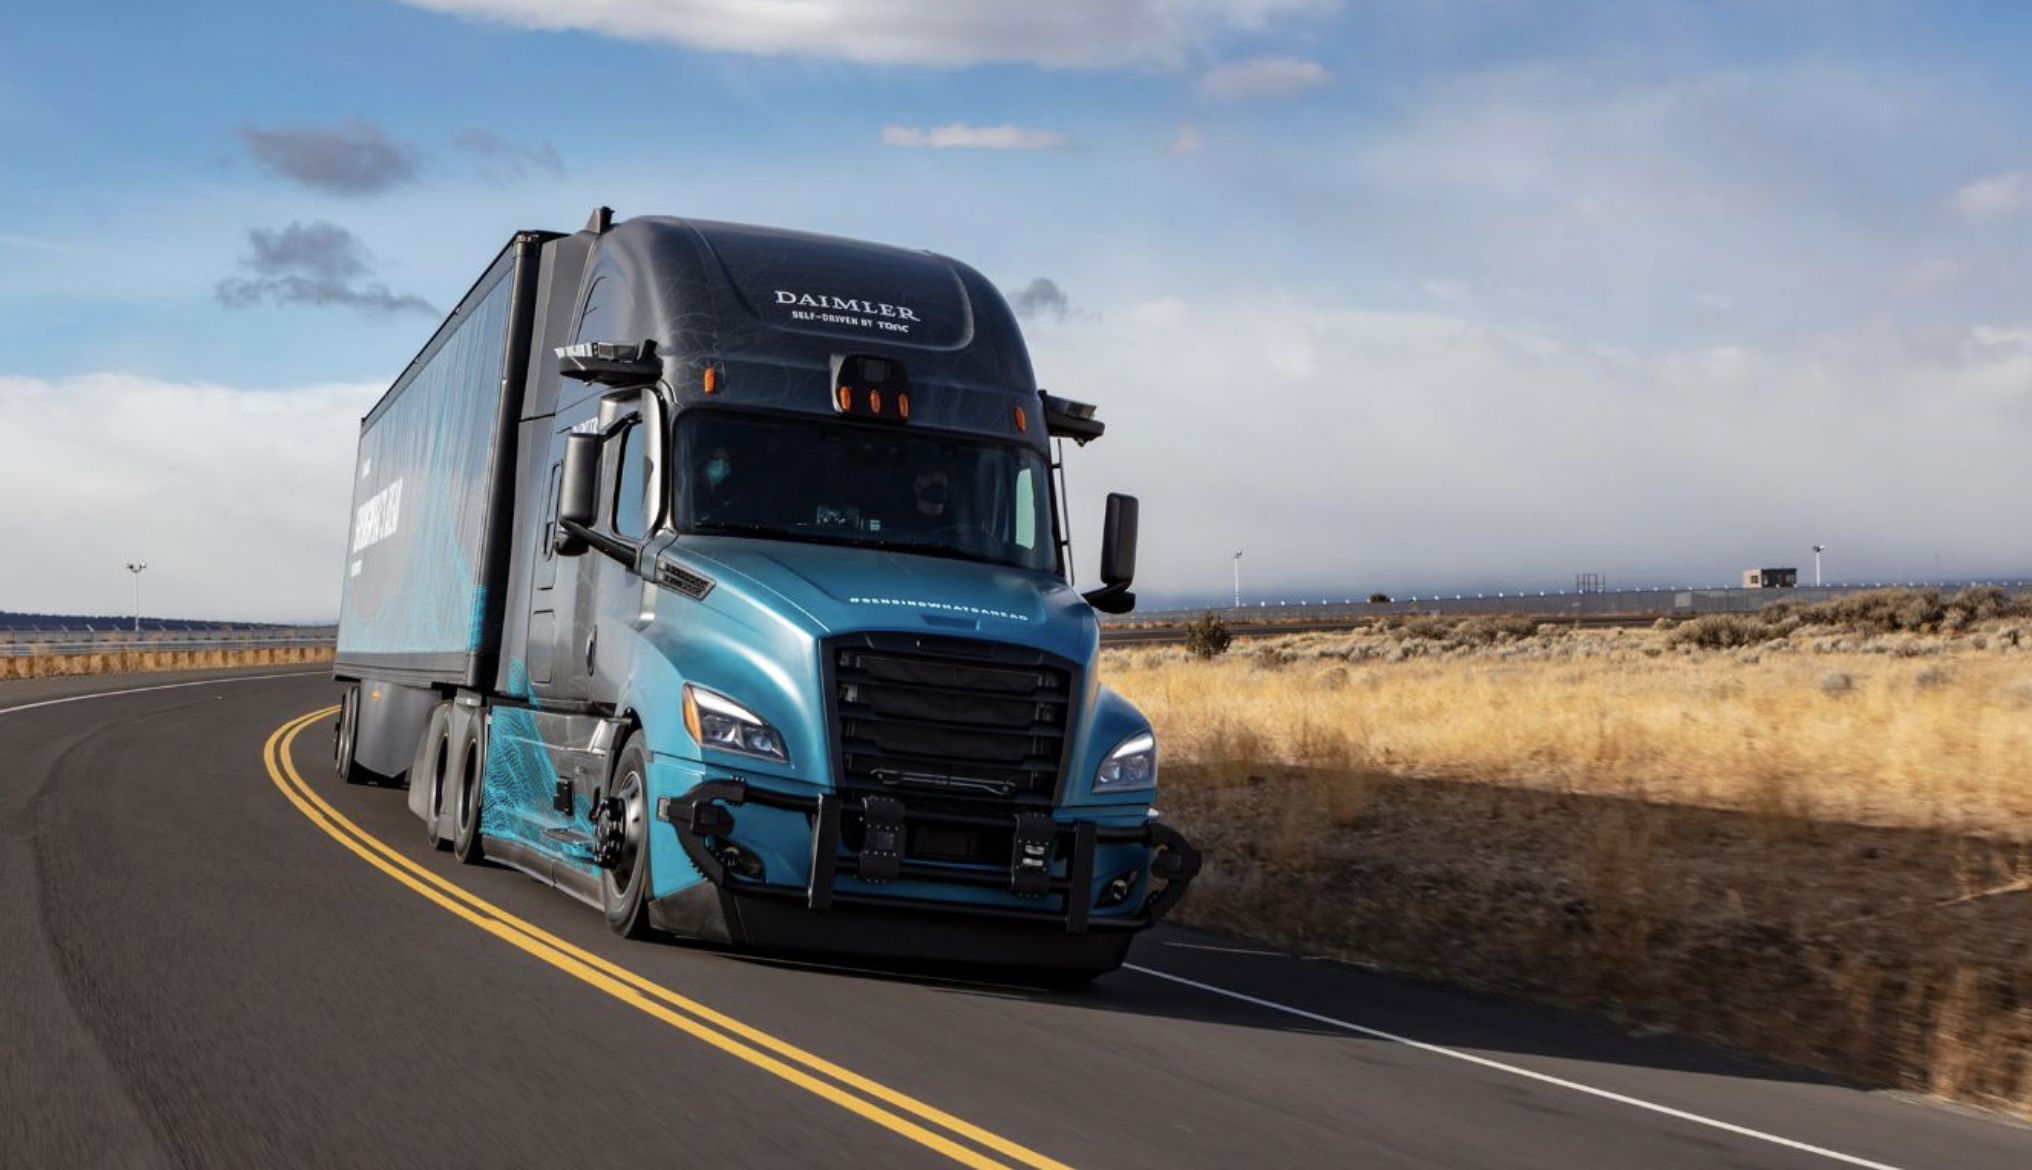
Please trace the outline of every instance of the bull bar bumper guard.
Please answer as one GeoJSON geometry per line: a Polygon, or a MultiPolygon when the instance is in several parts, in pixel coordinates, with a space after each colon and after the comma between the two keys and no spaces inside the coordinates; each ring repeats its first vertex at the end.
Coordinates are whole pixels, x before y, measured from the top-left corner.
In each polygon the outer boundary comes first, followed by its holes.
{"type": "Polygon", "coordinates": [[[815,912],[837,905],[944,913],[1036,923],[1060,923],[1070,935],[1097,931],[1135,931],[1153,924],[1180,901],[1202,865],[1200,855],[1176,830],[1153,819],[1137,826],[1102,826],[1090,821],[1048,822],[1055,853],[1066,860],[1064,877],[1038,873],[1015,856],[1006,871],[913,861],[903,857],[900,838],[894,851],[864,849],[860,856],[840,856],[842,816],[850,810],[877,824],[893,820],[895,827],[922,825],[1011,831],[1019,841],[1035,835],[1044,816],[1014,812],[1000,816],[906,808],[889,798],[827,792],[804,797],[755,787],[737,778],[704,781],[684,796],[658,799],[656,817],[672,825],[688,858],[711,885],[728,894],[800,902],[815,912]],[[710,838],[731,836],[737,824],[735,809],[747,804],[804,813],[813,825],[809,880],[805,886],[731,878],[726,865],[712,850],[710,838]],[[1162,882],[1133,913],[1093,916],[1090,896],[1073,895],[1092,888],[1096,849],[1103,844],[1140,844],[1155,850],[1148,863],[1149,877],[1162,882]],[[841,875],[880,880],[914,880],[1003,890],[1030,896],[1062,895],[1062,911],[986,905],[900,896],[873,896],[834,888],[841,875]]]}

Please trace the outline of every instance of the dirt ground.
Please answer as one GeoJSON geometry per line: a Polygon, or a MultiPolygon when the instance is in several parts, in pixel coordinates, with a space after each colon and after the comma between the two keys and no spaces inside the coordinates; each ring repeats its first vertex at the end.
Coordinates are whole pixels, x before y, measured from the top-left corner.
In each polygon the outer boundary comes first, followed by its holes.
{"type": "Polygon", "coordinates": [[[1939,832],[1883,828],[1471,783],[1270,767],[1242,773],[1186,766],[1166,773],[1165,814],[1207,850],[1207,869],[1181,911],[1185,920],[1264,942],[1563,1006],[1601,1011],[1633,1027],[1677,1033],[1840,1076],[2032,1113],[2032,846],[1939,832]]]}

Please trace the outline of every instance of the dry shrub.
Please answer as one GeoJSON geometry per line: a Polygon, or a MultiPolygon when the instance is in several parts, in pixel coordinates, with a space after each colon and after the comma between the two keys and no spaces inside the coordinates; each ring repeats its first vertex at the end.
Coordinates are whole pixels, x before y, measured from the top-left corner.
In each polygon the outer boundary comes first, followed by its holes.
{"type": "Polygon", "coordinates": [[[1234,637],[1218,614],[1209,611],[1200,618],[1188,624],[1186,646],[1191,653],[1203,659],[1210,659],[1226,653],[1234,637]]]}
{"type": "Polygon", "coordinates": [[[1711,614],[1695,618],[1670,630],[1665,641],[1669,646],[1680,647],[1688,646],[1711,650],[1730,649],[1758,644],[1774,637],[1772,627],[1755,617],[1736,614],[1711,614]]]}
{"type": "Polygon", "coordinates": [[[1924,689],[1945,686],[1954,680],[1954,672],[1948,667],[1936,665],[1919,670],[1913,677],[1914,686],[1924,689]]]}
{"type": "Polygon", "coordinates": [[[1866,591],[1807,606],[1787,602],[1765,608],[1764,614],[1794,616],[1807,625],[1861,633],[1933,633],[1958,631],[1983,622],[2032,617],[2032,598],[2012,595],[1995,585],[1967,586],[1946,597],[1937,589],[1890,589],[1866,591]]]}

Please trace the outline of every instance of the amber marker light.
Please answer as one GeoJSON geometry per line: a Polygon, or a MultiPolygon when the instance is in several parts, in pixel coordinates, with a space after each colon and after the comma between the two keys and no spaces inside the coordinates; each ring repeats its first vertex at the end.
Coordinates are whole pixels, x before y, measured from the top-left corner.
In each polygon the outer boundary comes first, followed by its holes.
{"type": "Polygon", "coordinates": [[[849,386],[840,385],[837,392],[837,400],[839,408],[843,411],[850,411],[852,402],[852,392],[849,386]]]}
{"type": "Polygon", "coordinates": [[[882,398],[880,390],[871,388],[869,392],[869,406],[871,413],[880,414],[882,410],[882,398]]]}
{"type": "Polygon", "coordinates": [[[691,686],[683,687],[682,703],[683,722],[695,743],[704,744],[704,737],[701,728],[697,704],[691,686]]]}
{"type": "Polygon", "coordinates": [[[1014,407],[1014,422],[1016,428],[1019,433],[1027,433],[1027,419],[1026,414],[1021,406],[1014,407]]]}
{"type": "Polygon", "coordinates": [[[901,418],[905,420],[909,419],[910,407],[909,398],[907,392],[899,392],[897,398],[898,411],[901,418]]]}
{"type": "Polygon", "coordinates": [[[703,394],[712,395],[719,391],[717,367],[708,366],[704,371],[702,385],[703,394]]]}

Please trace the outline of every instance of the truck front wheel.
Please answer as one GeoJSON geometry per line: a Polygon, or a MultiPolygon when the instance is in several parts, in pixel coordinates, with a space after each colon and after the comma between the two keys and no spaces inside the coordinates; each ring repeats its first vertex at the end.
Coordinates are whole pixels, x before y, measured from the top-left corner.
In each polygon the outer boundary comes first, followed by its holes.
{"type": "Polygon", "coordinates": [[[606,797],[607,810],[595,809],[596,815],[612,817],[612,831],[619,832],[618,853],[612,865],[601,870],[602,905],[608,925],[619,935],[636,940],[652,936],[647,909],[649,882],[647,754],[639,731],[627,739],[616,766],[613,792],[606,797]]]}

